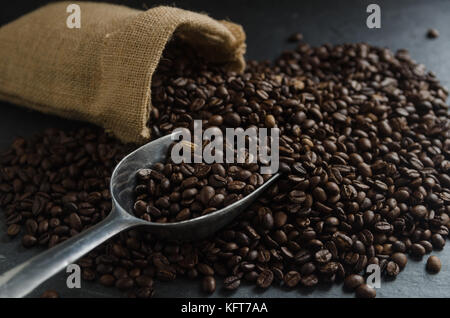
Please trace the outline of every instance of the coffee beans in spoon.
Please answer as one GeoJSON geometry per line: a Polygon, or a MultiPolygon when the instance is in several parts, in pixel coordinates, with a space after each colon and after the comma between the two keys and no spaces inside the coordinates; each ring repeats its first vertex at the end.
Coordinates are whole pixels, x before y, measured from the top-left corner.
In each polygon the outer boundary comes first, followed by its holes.
{"type": "Polygon", "coordinates": [[[256,163],[239,164],[217,163],[210,164],[202,163],[187,163],[173,164],[169,151],[167,163],[159,163],[150,168],[144,168],[137,171],[136,176],[137,184],[134,190],[136,198],[134,205],[134,214],[139,217],[148,221],[161,223],[172,222],[178,222],[215,212],[243,198],[252,192],[272,176],[271,174],[260,174],[260,165],[256,163]]]}

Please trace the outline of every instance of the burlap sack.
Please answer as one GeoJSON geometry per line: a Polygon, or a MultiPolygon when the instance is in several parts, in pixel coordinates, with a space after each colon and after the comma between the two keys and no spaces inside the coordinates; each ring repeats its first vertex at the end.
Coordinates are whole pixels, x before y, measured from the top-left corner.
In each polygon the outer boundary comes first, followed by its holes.
{"type": "Polygon", "coordinates": [[[156,7],[144,12],[122,6],[85,2],[59,2],[43,7],[0,28],[0,98],[19,105],[23,105],[42,112],[94,123],[110,131],[124,142],[144,142],[151,136],[146,124],[151,110],[151,80],[165,46],[174,33],[194,46],[200,53],[213,62],[224,63],[230,70],[239,71],[244,69],[245,35],[241,26],[225,21],[217,21],[205,15],[170,7],[156,7]],[[81,28],[68,29],[66,22],[68,15],[65,8],[72,3],[77,3],[81,8],[81,28]]]}

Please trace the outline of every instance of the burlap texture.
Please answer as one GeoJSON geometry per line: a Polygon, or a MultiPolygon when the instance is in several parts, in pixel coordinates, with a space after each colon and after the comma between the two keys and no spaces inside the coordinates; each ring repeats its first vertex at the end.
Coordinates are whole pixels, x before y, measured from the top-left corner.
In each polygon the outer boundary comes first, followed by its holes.
{"type": "Polygon", "coordinates": [[[88,2],[60,2],[45,6],[18,19],[0,28],[0,99],[40,111],[72,119],[87,121],[102,126],[124,142],[142,143],[150,138],[150,132],[146,125],[151,110],[151,80],[166,44],[174,34],[193,45],[202,55],[213,62],[224,63],[230,70],[239,71],[244,70],[245,34],[241,26],[225,21],[217,21],[205,15],[171,7],[155,7],[145,12],[121,6],[88,2]],[[81,29],[69,29],[65,21],[69,15],[65,10],[70,3],[75,3],[81,6],[81,29]]]}

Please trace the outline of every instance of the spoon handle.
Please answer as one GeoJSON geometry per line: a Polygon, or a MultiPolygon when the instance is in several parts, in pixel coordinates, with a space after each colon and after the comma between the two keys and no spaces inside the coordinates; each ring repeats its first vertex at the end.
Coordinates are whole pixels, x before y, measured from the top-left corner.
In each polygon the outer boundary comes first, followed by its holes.
{"type": "Polygon", "coordinates": [[[139,220],[118,212],[114,207],[108,217],[94,226],[42,253],[30,259],[0,275],[0,298],[10,297],[15,298],[24,297],[42,283],[105,241],[121,231],[140,224],[139,220]]]}

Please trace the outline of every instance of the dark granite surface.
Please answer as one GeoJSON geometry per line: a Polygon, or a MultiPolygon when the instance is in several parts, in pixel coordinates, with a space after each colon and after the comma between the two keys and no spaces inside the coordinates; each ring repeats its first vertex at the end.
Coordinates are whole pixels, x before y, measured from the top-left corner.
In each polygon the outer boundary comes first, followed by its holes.
{"type": "MultiPolygon", "coordinates": [[[[382,22],[381,29],[368,29],[365,23],[367,15],[366,6],[375,1],[331,1],[325,0],[303,1],[251,1],[247,0],[229,1],[187,1],[146,1],[148,6],[159,4],[175,5],[182,8],[206,12],[216,18],[226,18],[243,25],[247,34],[247,59],[271,59],[277,56],[282,50],[293,46],[286,42],[286,38],[291,32],[299,31],[303,33],[306,41],[314,45],[323,43],[364,42],[393,49],[407,48],[415,59],[437,74],[438,78],[447,86],[450,82],[450,1],[429,0],[417,1],[410,0],[376,1],[381,7],[382,22]],[[426,31],[432,27],[440,30],[440,38],[433,40],[426,39],[426,31]]],[[[450,249],[439,252],[432,252],[441,258],[443,265],[441,273],[437,275],[431,275],[425,272],[425,258],[420,262],[410,260],[406,269],[399,275],[395,281],[383,282],[377,293],[378,297],[450,297],[450,249]]],[[[0,149],[6,149],[16,135],[28,136],[47,127],[77,127],[79,123],[66,121],[56,117],[44,115],[4,103],[0,103],[0,149]]],[[[343,291],[340,285],[333,286],[320,286],[312,290],[297,289],[288,291],[281,288],[272,288],[263,292],[251,286],[244,286],[235,292],[226,292],[220,289],[213,296],[232,297],[354,297],[343,291]]],[[[121,297],[121,293],[114,289],[105,288],[99,285],[83,282],[81,289],[70,290],[65,285],[66,273],[60,273],[37,289],[31,296],[38,296],[46,289],[55,289],[64,297],[121,297]]],[[[3,215],[0,219],[0,273],[38,253],[37,249],[27,250],[21,246],[19,240],[11,240],[6,235],[3,215]]],[[[200,297],[205,296],[200,290],[200,282],[182,279],[169,283],[156,283],[156,297],[200,297]]],[[[13,1],[0,4],[0,26],[49,1],[13,1]]],[[[141,8],[143,1],[109,1],[141,8]]]]}

